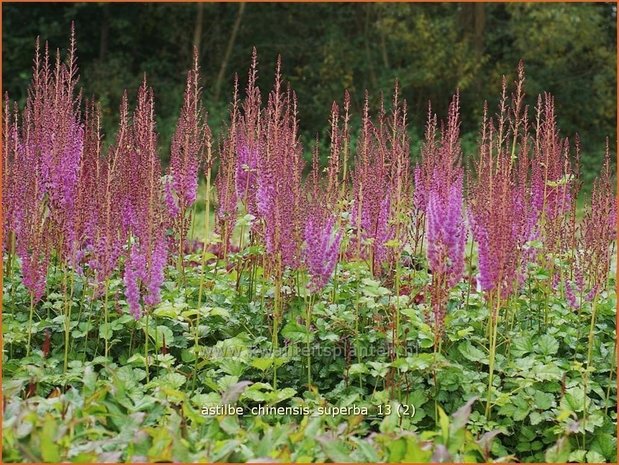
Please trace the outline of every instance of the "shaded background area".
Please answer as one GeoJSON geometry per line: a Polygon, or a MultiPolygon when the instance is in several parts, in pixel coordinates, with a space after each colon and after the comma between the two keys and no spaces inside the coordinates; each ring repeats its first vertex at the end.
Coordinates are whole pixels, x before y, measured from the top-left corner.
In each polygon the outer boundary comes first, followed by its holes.
{"type": "Polygon", "coordinates": [[[525,59],[530,106],[538,92],[549,91],[556,96],[559,122],[565,136],[580,134],[584,151],[585,179],[591,179],[601,159],[605,137],[609,136],[614,147],[616,121],[616,4],[326,4],[9,4],[3,3],[3,87],[11,97],[23,103],[30,74],[35,36],[50,42],[51,49],[67,47],[71,19],[76,21],[81,82],[86,96],[95,96],[102,102],[105,129],[108,135],[114,131],[118,104],[125,87],[133,97],[144,72],[155,89],[159,127],[164,148],[170,139],[181,103],[185,72],[190,65],[193,44],[198,45],[210,125],[216,128],[225,120],[236,71],[244,87],[252,46],[257,46],[260,64],[260,83],[264,97],[270,88],[277,54],[282,54],[284,75],[298,95],[302,134],[306,143],[319,134],[326,145],[329,114],[332,100],[341,101],[344,89],[350,89],[356,125],[366,88],[375,105],[382,90],[389,99],[396,78],[410,107],[411,131],[416,144],[422,132],[429,99],[440,117],[445,113],[449,99],[458,87],[461,92],[465,152],[472,153],[485,98],[493,110],[499,97],[502,73],[512,79],[519,59],[525,59]]]}

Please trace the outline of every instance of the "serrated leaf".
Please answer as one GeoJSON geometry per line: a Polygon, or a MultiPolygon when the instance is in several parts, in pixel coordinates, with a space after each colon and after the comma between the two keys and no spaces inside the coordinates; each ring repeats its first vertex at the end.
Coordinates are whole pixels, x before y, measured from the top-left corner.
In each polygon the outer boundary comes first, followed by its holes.
{"type": "Polygon", "coordinates": [[[536,351],[541,354],[549,356],[557,353],[559,348],[559,344],[557,340],[553,337],[547,334],[540,337],[537,341],[537,346],[536,351]]]}
{"type": "Polygon", "coordinates": [[[464,341],[466,342],[461,343],[458,347],[459,352],[467,359],[474,362],[480,362],[486,364],[487,362],[487,358],[484,352],[477,348],[472,345],[469,341],[464,341]]]}
{"type": "Polygon", "coordinates": [[[365,364],[361,363],[355,363],[350,366],[348,372],[350,376],[358,374],[368,374],[369,372],[368,368],[365,364]]]}
{"type": "Polygon", "coordinates": [[[262,371],[266,371],[268,369],[273,366],[273,362],[274,362],[273,358],[262,357],[260,358],[255,358],[251,361],[250,365],[262,371]]]}
{"type": "Polygon", "coordinates": [[[294,321],[289,321],[284,327],[281,332],[282,336],[294,342],[307,343],[311,342],[313,339],[313,334],[309,333],[306,327],[300,325],[294,321]]]}
{"type": "Polygon", "coordinates": [[[554,395],[540,391],[536,391],[534,395],[535,408],[542,410],[547,410],[551,408],[553,404],[554,400],[554,395]]]}

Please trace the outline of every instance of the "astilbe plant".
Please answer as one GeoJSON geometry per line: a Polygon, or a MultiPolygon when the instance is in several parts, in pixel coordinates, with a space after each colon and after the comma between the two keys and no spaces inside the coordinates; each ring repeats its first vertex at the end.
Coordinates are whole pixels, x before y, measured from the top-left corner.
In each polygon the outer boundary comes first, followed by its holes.
{"type": "MultiPolygon", "coordinates": [[[[272,347],[275,351],[279,346],[278,329],[283,313],[282,297],[281,293],[285,269],[298,269],[301,263],[301,254],[304,230],[304,199],[301,191],[303,166],[302,149],[298,134],[297,107],[296,97],[289,86],[285,93],[282,88],[281,73],[281,61],[278,57],[274,87],[269,96],[261,127],[261,149],[257,167],[256,208],[266,250],[265,263],[265,272],[273,279],[275,284],[273,310],[272,347]]],[[[277,384],[277,370],[274,370],[273,385],[277,384]]]]}
{"type": "Polygon", "coordinates": [[[304,244],[303,259],[311,279],[309,286],[310,291],[318,292],[326,285],[333,274],[339,257],[343,235],[341,214],[344,207],[349,139],[350,96],[347,91],[344,96],[344,113],[341,118],[342,127],[340,127],[339,106],[334,102],[332,106],[330,121],[331,125],[329,158],[326,173],[326,183],[321,183],[321,170],[319,162],[319,140],[315,143],[312,159],[312,170],[306,181],[304,190],[308,193],[304,231],[304,244]]]}
{"type": "Polygon", "coordinates": [[[574,246],[572,250],[570,276],[565,281],[566,295],[571,306],[575,308],[579,307],[583,301],[593,301],[607,286],[614,241],[616,236],[616,223],[617,219],[616,206],[610,163],[610,154],[607,142],[602,173],[594,181],[590,202],[586,207],[584,215],[580,223],[576,226],[574,246]]]}
{"type": "Polygon", "coordinates": [[[42,63],[37,49],[32,83],[29,92],[26,112],[30,113],[29,143],[37,154],[38,173],[42,190],[40,194],[46,196],[47,208],[57,244],[55,248],[61,261],[68,266],[76,266],[78,239],[75,227],[78,216],[75,211],[78,189],[79,168],[83,151],[83,126],[79,110],[80,104],[80,97],[76,95],[77,76],[75,34],[72,30],[69,53],[66,64],[61,61],[60,52],[57,51],[54,66],[50,62],[47,44],[42,63]]]}
{"type": "Polygon", "coordinates": [[[311,292],[318,292],[325,287],[334,272],[337,263],[343,232],[338,220],[336,211],[333,211],[327,199],[332,194],[329,190],[329,184],[324,191],[319,182],[318,145],[317,143],[313,155],[312,172],[306,185],[306,191],[308,195],[307,214],[304,229],[304,241],[303,260],[311,279],[308,287],[311,292]]]}
{"type": "MultiPolygon", "coordinates": [[[[367,261],[371,272],[397,291],[389,303],[394,353],[399,349],[399,321],[401,257],[412,217],[415,253],[426,250],[431,277],[429,311],[435,327],[435,348],[440,345],[450,292],[463,278],[468,225],[478,252],[478,282],[488,304],[489,364],[487,415],[491,405],[499,319],[513,308],[508,302],[522,287],[528,266],[546,268],[557,282],[560,272],[568,302],[575,307],[591,301],[588,366],[595,329],[596,302],[607,286],[616,219],[609,151],[582,220],[578,221],[575,201],[579,190],[578,142],[573,162],[569,142],[558,134],[553,97],[540,95],[531,129],[524,100],[524,67],[520,65],[514,93],[509,102],[505,81],[497,115],[489,118],[485,107],[479,151],[473,170],[463,170],[458,95],[451,101],[446,122],[439,128],[436,117],[430,109],[420,163],[410,172],[407,110],[396,85],[390,111],[382,103],[372,118],[366,93],[353,169],[349,168],[351,96],[345,93],[342,105],[332,104],[330,118],[330,147],[326,169],[320,167],[317,147],[314,151],[311,174],[303,181],[304,168],[295,93],[283,86],[279,59],[274,86],[264,107],[257,83],[257,55],[254,49],[244,100],[239,100],[237,79],[229,122],[218,145],[219,165],[215,163],[205,110],[201,107],[197,54],[187,76],[184,100],[172,140],[170,165],[164,178],[158,153],[153,92],[144,82],[137,92],[137,106],[131,116],[126,93],[121,100],[119,128],[110,149],[103,150],[99,108],[88,101],[82,115],[73,34],[66,64],[37,47],[32,80],[23,112],[5,98],[3,131],[3,247],[9,258],[8,274],[14,255],[20,260],[23,284],[31,295],[29,338],[35,306],[44,297],[49,263],[63,273],[66,369],[75,278],[94,281],[92,301],[104,294],[104,322],[108,324],[109,282],[122,267],[126,299],[131,313],[138,319],[145,313],[145,349],[148,356],[149,312],[159,301],[170,244],[177,246],[181,267],[201,168],[206,176],[206,231],[198,305],[210,279],[205,267],[210,230],[211,174],[217,166],[217,228],[221,238],[220,257],[225,263],[237,242],[234,233],[240,211],[251,215],[250,245],[264,246],[262,270],[273,285],[273,301],[268,303],[273,349],[279,347],[278,330],[285,308],[283,285],[295,279],[310,292],[301,292],[307,303],[306,332],[311,332],[313,302],[332,279],[334,289],[338,288],[336,268],[344,243],[349,257],[367,261]],[[344,241],[344,229],[351,230],[349,241],[344,241]]],[[[242,273],[250,260],[253,267],[249,281],[255,277],[260,247],[252,247],[250,252],[233,256],[238,271],[237,290],[244,284],[242,273]]],[[[196,354],[200,344],[200,313],[192,320],[196,354]]],[[[240,221],[239,247],[243,248],[245,221],[240,221]]],[[[308,355],[308,382],[311,386],[311,361],[308,355]]],[[[547,284],[541,283],[542,294],[552,291],[547,284]]]]}
{"type": "Polygon", "coordinates": [[[229,249],[232,236],[232,232],[237,218],[238,200],[235,180],[237,161],[236,144],[237,138],[238,116],[238,87],[236,84],[233,103],[230,118],[230,126],[224,139],[219,145],[219,157],[220,163],[215,184],[217,191],[218,200],[217,207],[217,225],[221,238],[221,256],[225,258],[229,249]]]}
{"type": "Polygon", "coordinates": [[[19,113],[16,102],[10,102],[9,95],[5,94],[3,113],[2,140],[2,209],[3,216],[2,243],[2,250],[8,254],[8,265],[5,269],[10,277],[12,272],[13,259],[15,254],[15,235],[23,209],[19,206],[24,197],[22,192],[27,184],[23,182],[17,182],[17,172],[20,168],[18,164],[19,154],[18,148],[19,138],[19,113]]]}
{"type": "Polygon", "coordinates": [[[507,106],[506,84],[504,80],[499,112],[496,119],[488,117],[485,109],[481,132],[480,151],[470,191],[469,206],[473,236],[478,246],[479,264],[479,284],[482,290],[496,297],[497,301],[506,300],[522,280],[522,268],[527,257],[527,242],[535,237],[535,229],[538,217],[534,196],[531,192],[527,174],[530,170],[530,165],[526,111],[522,106],[523,70],[517,82],[517,93],[513,95],[511,109],[507,106]]]}
{"type": "Polygon", "coordinates": [[[84,161],[81,172],[81,196],[86,204],[84,215],[86,219],[84,246],[84,259],[93,274],[96,295],[105,290],[109,279],[116,268],[123,253],[129,229],[123,226],[123,213],[124,199],[132,193],[125,189],[123,173],[123,159],[129,143],[129,123],[127,93],[122,96],[119,112],[120,120],[114,143],[108,150],[106,155],[102,155],[99,108],[92,107],[87,113],[84,152],[84,161]]]}
{"type": "Polygon", "coordinates": [[[258,185],[258,172],[260,161],[264,151],[264,140],[262,136],[262,114],[260,90],[257,85],[257,53],[254,47],[252,54],[252,61],[248,77],[248,81],[243,102],[241,106],[238,121],[236,148],[236,166],[235,181],[236,195],[243,203],[247,212],[254,216],[259,216],[256,197],[258,185]]]}
{"type": "Polygon", "coordinates": [[[198,187],[198,177],[200,165],[203,160],[206,143],[210,138],[210,130],[206,121],[206,115],[201,104],[201,90],[199,82],[198,50],[194,48],[193,65],[187,76],[183,102],[178,120],[171,144],[171,153],[165,186],[165,199],[175,232],[178,237],[177,251],[179,256],[179,262],[182,264],[186,238],[192,219],[191,214],[191,208],[196,200],[198,187]]]}
{"type": "Polygon", "coordinates": [[[490,344],[488,393],[486,407],[486,416],[490,412],[492,388],[497,340],[497,329],[500,310],[519,285],[526,256],[526,244],[532,238],[536,217],[527,176],[529,167],[526,107],[522,107],[524,74],[521,70],[516,86],[517,90],[512,97],[511,108],[507,104],[506,81],[503,79],[503,91],[496,119],[488,117],[485,107],[481,134],[480,151],[476,166],[475,177],[471,182],[469,203],[471,227],[474,239],[478,247],[479,285],[486,294],[490,312],[489,325],[490,344]]]}
{"type": "Polygon", "coordinates": [[[426,220],[427,259],[432,276],[430,288],[432,313],[435,332],[435,345],[438,346],[443,330],[447,303],[450,289],[461,280],[464,270],[464,257],[467,234],[463,209],[463,182],[464,172],[461,161],[461,151],[459,139],[459,97],[457,94],[450,104],[447,123],[443,130],[439,141],[436,140],[436,117],[430,114],[426,132],[426,139],[422,151],[422,160],[415,170],[417,184],[414,199],[418,211],[424,213],[426,220]]]}
{"type": "Polygon", "coordinates": [[[65,266],[76,265],[78,248],[76,204],[79,172],[83,148],[83,126],[80,121],[79,106],[80,99],[75,94],[77,75],[75,56],[75,41],[73,32],[67,63],[61,62],[60,51],[56,55],[55,65],[51,66],[47,44],[42,58],[37,38],[32,80],[21,122],[21,128],[17,127],[17,111],[14,112],[13,125],[7,126],[5,130],[8,147],[4,152],[7,171],[15,178],[9,187],[9,223],[15,238],[16,253],[21,259],[24,285],[30,290],[34,302],[38,301],[44,293],[48,263],[55,248],[59,262],[65,266]]]}
{"type": "MultiPolygon", "coordinates": [[[[570,223],[574,224],[576,211],[572,207],[578,193],[577,184],[578,170],[573,168],[570,153],[570,145],[568,139],[560,136],[556,120],[554,98],[548,94],[539,95],[536,106],[535,131],[531,161],[531,205],[536,217],[536,226],[537,234],[543,245],[543,253],[535,257],[541,267],[549,273],[551,285],[556,289],[561,279],[561,272],[557,268],[554,258],[560,258],[571,239],[565,234],[571,231],[570,223]]],[[[579,150],[575,161],[578,163],[579,150]]]]}
{"type": "MultiPolygon", "coordinates": [[[[21,262],[22,282],[31,294],[31,307],[44,296],[47,277],[47,270],[52,249],[51,236],[52,229],[47,213],[47,203],[39,176],[39,158],[34,144],[31,140],[31,112],[25,111],[21,131],[8,127],[9,139],[3,139],[3,146],[6,158],[4,165],[13,181],[7,185],[8,190],[3,193],[3,203],[10,205],[6,212],[8,220],[6,224],[15,239],[15,251],[21,262]]],[[[13,124],[19,123],[16,115],[13,124]]]]}
{"type": "Polygon", "coordinates": [[[324,200],[325,204],[331,211],[339,213],[343,210],[348,180],[348,163],[350,140],[349,126],[350,118],[350,94],[345,91],[343,106],[343,114],[340,116],[340,109],[336,102],[333,102],[331,111],[330,122],[330,151],[326,170],[327,176],[327,183],[325,196],[324,200]]]}
{"type": "Polygon", "coordinates": [[[361,132],[357,146],[357,157],[353,173],[353,202],[350,216],[355,235],[351,248],[358,258],[368,259],[374,275],[382,274],[384,264],[390,263],[394,269],[406,236],[406,229],[402,224],[410,205],[410,190],[408,152],[408,140],[406,134],[406,107],[398,99],[398,90],[396,85],[391,118],[387,117],[382,103],[377,119],[379,124],[374,125],[370,118],[367,94],[363,112],[361,132]]]}
{"type": "Polygon", "coordinates": [[[342,231],[336,231],[336,219],[332,216],[323,219],[318,215],[314,215],[307,218],[304,232],[305,244],[304,256],[306,265],[311,278],[310,290],[316,292],[324,287],[333,274],[337,261],[342,235],[342,231]]]}
{"type": "Polygon", "coordinates": [[[153,92],[144,81],[138,91],[137,106],[134,113],[130,130],[130,140],[123,158],[124,187],[131,190],[125,192],[125,224],[129,227],[131,243],[128,256],[125,262],[124,280],[126,288],[126,295],[132,314],[138,319],[142,313],[142,303],[150,308],[160,302],[160,287],[163,281],[168,252],[166,232],[169,221],[163,198],[163,190],[160,161],[157,152],[157,136],[155,128],[153,92]]]}
{"type": "MultiPolygon", "coordinates": [[[[319,144],[317,139],[313,152],[311,174],[307,177],[304,187],[307,196],[306,201],[306,209],[307,215],[305,219],[304,235],[303,261],[310,279],[307,287],[310,293],[308,302],[306,298],[306,330],[309,334],[311,328],[312,310],[316,296],[327,284],[334,273],[339,255],[343,232],[338,212],[329,201],[334,199],[336,194],[328,177],[326,187],[320,183],[319,144]]],[[[307,343],[307,363],[308,387],[312,384],[310,339],[307,343]]],[[[331,154],[335,153],[332,146],[331,154]]],[[[331,143],[335,143],[333,137],[331,143]]]]}
{"type": "Polygon", "coordinates": [[[391,114],[387,115],[381,107],[381,122],[379,129],[380,150],[384,151],[387,155],[389,174],[389,189],[390,217],[388,221],[393,230],[390,242],[386,243],[387,251],[387,262],[391,270],[398,270],[400,258],[408,237],[407,228],[412,206],[412,180],[410,174],[410,158],[409,149],[410,143],[408,134],[407,105],[405,100],[400,101],[399,85],[396,81],[393,97],[391,114]]]}
{"type": "Polygon", "coordinates": [[[269,101],[265,112],[264,131],[264,152],[260,158],[256,196],[258,211],[264,225],[266,250],[269,257],[270,267],[275,277],[280,276],[284,269],[298,267],[303,239],[303,200],[301,190],[302,173],[304,165],[298,133],[297,108],[296,97],[289,87],[285,93],[282,88],[280,68],[281,64],[278,59],[274,89],[269,96],[269,101]]]}

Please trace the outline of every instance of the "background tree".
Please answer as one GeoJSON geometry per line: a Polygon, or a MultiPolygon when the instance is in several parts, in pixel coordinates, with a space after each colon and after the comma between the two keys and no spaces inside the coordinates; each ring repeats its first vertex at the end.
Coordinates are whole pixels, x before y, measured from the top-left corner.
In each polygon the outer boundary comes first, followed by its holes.
{"type": "Polygon", "coordinates": [[[585,181],[601,162],[605,137],[610,135],[613,148],[616,123],[616,7],[615,3],[575,4],[318,4],[312,5],[277,3],[249,4],[107,4],[103,3],[33,4],[3,4],[3,89],[23,104],[30,71],[35,35],[55,46],[67,44],[71,19],[76,21],[82,87],[102,102],[103,128],[109,131],[117,123],[115,111],[125,88],[136,88],[145,72],[155,91],[159,128],[163,143],[170,140],[183,94],[184,74],[191,65],[193,44],[199,47],[200,66],[205,77],[205,98],[214,130],[226,116],[235,73],[239,74],[243,88],[253,45],[258,49],[262,92],[271,87],[277,54],[282,54],[284,75],[298,94],[303,142],[313,140],[317,132],[326,143],[329,111],[333,100],[341,101],[345,88],[351,91],[351,111],[359,116],[366,88],[374,105],[382,92],[389,94],[398,78],[403,96],[409,103],[413,144],[419,143],[429,99],[439,112],[448,107],[449,99],[456,89],[460,89],[465,155],[471,152],[477,133],[484,98],[493,107],[500,88],[502,73],[512,78],[519,60],[525,59],[529,100],[544,89],[557,96],[559,123],[568,137],[580,133],[584,152],[585,181]]]}

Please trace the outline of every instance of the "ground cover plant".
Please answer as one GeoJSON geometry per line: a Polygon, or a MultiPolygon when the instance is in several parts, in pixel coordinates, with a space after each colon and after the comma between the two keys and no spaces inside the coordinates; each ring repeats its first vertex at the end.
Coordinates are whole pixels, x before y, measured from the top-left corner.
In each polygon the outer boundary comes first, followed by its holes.
{"type": "Polygon", "coordinates": [[[258,87],[258,60],[254,50],[245,90],[237,82],[225,131],[212,135],[202,106],[198,59],[188,74],[167,168],[160,161],[154,92],[145,76],[132,103],[125,92],[116,133],[104,136],[100,128],[101,107],[79,90],[75,39],[63,59],[38,42],[25,108],[4,97],[2,187],[3,227],[3,461],[286,461],[438,462],[443,461],[613,462],[616,458],[616,401],[615,276],[610,273],[615,251],[615,181],[608,148],[589,197],[580,196],[579,141],[562,137],[557,126],[553,96],[543,93],[529,109],[524,91],[524,64],[518,66],[513,84],[505,78],[496,110],[485,104],[476,153],[463,153],[460,140],[460,103],[457,91],[442,122],[429,107],[420,153],[411,153],[410,116],[396,86],[391,99],[372,109],[367,101],[360,115],[352,113],[349,94],[331,107],[328,163],[321,164],[320,142],[308,148],[300,144],[297,98],[277,67],[275,82],[266,100],[258,87]]]}

